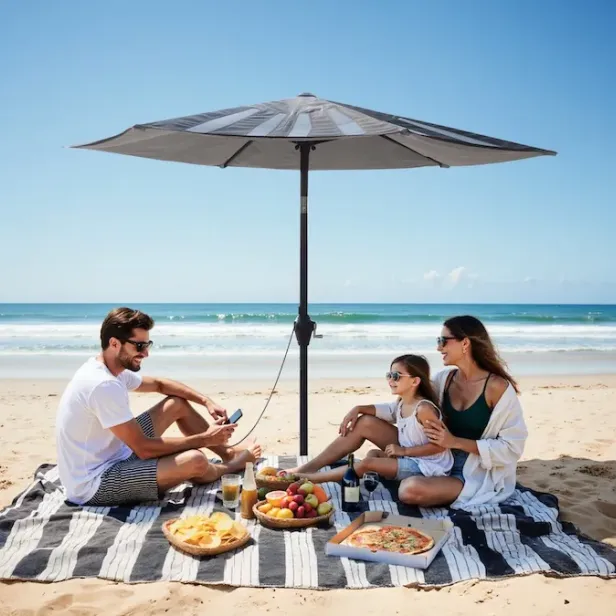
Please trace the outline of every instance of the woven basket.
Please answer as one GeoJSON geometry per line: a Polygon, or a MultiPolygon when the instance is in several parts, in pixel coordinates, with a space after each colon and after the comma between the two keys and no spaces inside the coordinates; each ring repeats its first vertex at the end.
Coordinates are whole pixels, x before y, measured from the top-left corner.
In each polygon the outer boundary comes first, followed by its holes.
{"type": "Polygon", "coordinates": [[[272,476],[266,475],[261,475],[257,473],[255,478],[256,482],[258,488],[265,488],[272,491],[279,490],[286,491],[291,484],[295,483],[297,479],[282,480],[282,479],[277,480],[273,480],[272,476]]]}
{"type": "Polygon", "coordinates": [[[261,524],[272,529],[279,529],[302,528],[313,526],[327,522],[331,524],[331,519],[334,513],[333,508],[328,514],[311,518],[307,518],[279,519],[270,517],[263,513],[258,511],[258,507],[266,503],[268,501],[259,501],[253,507],[253,512],[261,524]]]}
{"type": "Polygon", "coordinates": [[[172,519],[165,522],[162,526],[162,530],[164,535],[171,544],[180,551],[188,553],[195,556],[212,556],[233,550],[243,546],[252,538],[250,534],[247,530],[245,535],[229,543],[222,544],[214,548],[202,547],[186,543],[178,538],[169,530],[169,526],[176,520],[172,519]]]}

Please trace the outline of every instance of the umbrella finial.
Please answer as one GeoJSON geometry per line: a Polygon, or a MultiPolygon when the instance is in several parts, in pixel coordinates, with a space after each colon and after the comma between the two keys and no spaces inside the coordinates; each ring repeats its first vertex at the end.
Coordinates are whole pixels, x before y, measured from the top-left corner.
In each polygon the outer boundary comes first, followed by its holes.
{"type": "Polygon", "coordinates": [[[298,97],[302,97],[317,98],[314,94],[306,92],[299,94],[298,97]]]}

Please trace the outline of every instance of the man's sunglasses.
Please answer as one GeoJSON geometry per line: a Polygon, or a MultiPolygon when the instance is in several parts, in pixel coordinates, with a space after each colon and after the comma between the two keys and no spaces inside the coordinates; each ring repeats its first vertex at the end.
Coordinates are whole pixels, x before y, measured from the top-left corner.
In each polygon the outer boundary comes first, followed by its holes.
{"type": "Polygon", "coordinates": [[[395,382],[399,381],[401,377],[412,377],[414,376],[409,374],[405,374],[395,371],[391,372],[387,372],[385,376],[387,380],[391,380],[395,382]]]}
{"type": "Polygon", "coordinates": [[[125,339],[121,341],[124,343],[129,343],[135,346],[137,352],[142,352],[143,350],[151,348],[153,344],[153,340],[145,341],[136,341],[128,339],[125,339]]]}
{"type": "Polygon", "coordinates": [[[437,337],[437,345],[442,347],[446,346],[449,340],[456,340],[457,338],[453,336],[439,336],[441,337],[437,337]]]}

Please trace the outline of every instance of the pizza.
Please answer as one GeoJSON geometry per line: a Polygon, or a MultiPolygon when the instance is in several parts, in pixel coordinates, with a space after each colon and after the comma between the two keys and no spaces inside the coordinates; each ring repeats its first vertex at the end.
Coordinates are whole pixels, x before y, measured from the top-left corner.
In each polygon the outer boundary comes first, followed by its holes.
{"type": "Polygon", "coordinates": [[[354,547],[369,549],[373,551],[384,551],[411,555],[423,553],[431,549],[434,545],[434,538],[414,528],[394,526],[383,526],[365,527],[356,531],[345,542],[354,547]]]}

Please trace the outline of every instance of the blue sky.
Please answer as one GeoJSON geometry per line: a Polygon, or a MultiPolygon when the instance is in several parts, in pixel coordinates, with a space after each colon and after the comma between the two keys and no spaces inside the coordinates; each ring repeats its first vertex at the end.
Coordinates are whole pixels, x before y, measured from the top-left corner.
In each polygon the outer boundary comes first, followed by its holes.
{"type": "Polygon", "coordinates": [[[296,301],[298,294],[299,173],[262,170],[208,168],[69,149],[65,146],[111,136],[134,124],[292,96],[309,90],[321,97],[442,124],[558,151],[559,156],[471,168],[360,172],[316,172],[310,176],[310,301],[442,302],[616,302],[616,152],[616,89],[613,70],[616,42],[610,31],[616,16],[616,6],[608,1],[424,2],[363,1],[263,2],[43,2],[1,3],[0,9],[0,302],[147,301],[296,301]]]}

